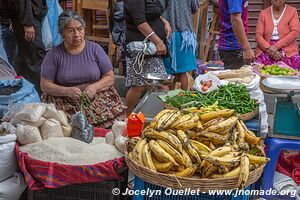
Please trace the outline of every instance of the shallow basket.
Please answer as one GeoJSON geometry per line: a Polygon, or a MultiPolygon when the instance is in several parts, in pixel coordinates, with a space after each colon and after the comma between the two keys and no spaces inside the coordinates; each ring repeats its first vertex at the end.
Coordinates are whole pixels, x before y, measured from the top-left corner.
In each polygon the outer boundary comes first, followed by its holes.
{"type": "Polygon", "coordinates": [[[243,114],[238,115],[238,118],[243,121],[247,121],[253,119],[256,115],[257,117],[257,115],[259,111],[258,107],[257,109],[251,112],[243,114]]]}
{"type": "MultiPolygon", "coordinates": [[[[227,178],[215,179],[201,178],[197,178],[194,175],[192,178],[178,177],[174,175],[165,174],[163,173],[155,172],[137,163],[127,156],[127,151],[126,154],[126,158],[125,158],[128,168],[137,176],[141,179],[149,183],[163,187],[167,188],[178,189],[182,190],[188,188],[196,190],[198,189],[202,192],[207,192],[210,190],[233,190],[237,188],[238,184],[238,177],[227,178]]],[[[258,168],[250,172],[248,180],[246,186],[250,185],[258,180],[262,174],[265,164],[258,167],[258,168]]]]}

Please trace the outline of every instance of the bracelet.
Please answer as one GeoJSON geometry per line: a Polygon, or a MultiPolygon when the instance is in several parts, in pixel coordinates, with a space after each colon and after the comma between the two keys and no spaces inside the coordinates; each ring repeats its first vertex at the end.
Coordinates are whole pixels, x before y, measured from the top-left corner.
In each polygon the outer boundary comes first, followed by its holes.
{"type": "Polygon", "coordinates": [[[154,34],[156,33],[154,31],[152,32],[147,36],[146,36],[145,40],[146,40],[154,34]]]}

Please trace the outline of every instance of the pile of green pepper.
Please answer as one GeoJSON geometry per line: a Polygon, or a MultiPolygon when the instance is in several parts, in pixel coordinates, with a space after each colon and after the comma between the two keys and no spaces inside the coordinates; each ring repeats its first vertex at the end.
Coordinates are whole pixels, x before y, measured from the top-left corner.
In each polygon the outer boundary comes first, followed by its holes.
{"type": "Polygon", "coordinates": [[[198,106],[209,106],[217,103],[218,105],[228,109],[233,109],[240,114],[243,114],[251,112],[257,109],[258,105],[254,99],[251,99],[246,87],[241,84],[236,84],[230,83],[227,85],[223,85],[219,86],[219,89],[210,92],[205,95],[199,93],[194,91],[186,91],[172,97],[166,98],[166,104],[179,108],[198,106]]]}
{"type": "Polygon", "coordinates": [[[251,112],[257,109],[258,104],[257,103],[254,99],[251,99],[247,89],[245,85],[229,83],[230,84],[226,85],[219,86],[219,89],[208,93],[205,97],[201,104],[205,106],[211,105],[216,102],[218,102],[218,105],[224,107],[224,108],[233,109],[240,114],[243,114],[251,112]]]}

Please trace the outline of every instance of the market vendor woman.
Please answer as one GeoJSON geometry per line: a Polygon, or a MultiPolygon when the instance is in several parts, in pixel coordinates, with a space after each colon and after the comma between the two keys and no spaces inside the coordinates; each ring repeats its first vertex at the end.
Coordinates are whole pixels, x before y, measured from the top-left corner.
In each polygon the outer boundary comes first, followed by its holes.
{"type": "Polygon", "coordinates": [[[261,63],[266,65],[270,65],[275,63],[279,61],[282,61],[291,67],[300,70],[300,59],[297,40],[300,32],[300,24],[298,14],[296,8],[286,4],[286,0],[272,0],[272,5],[261,12],[257,23],[256,32],[256,40],[257,44],[256,53],[256,60],[261,63]]]}
{"type": "Polygon", "coordinates": [[[46,103],[54,103],[57,109],[65,111],[69,116],[83,109],[90,123],[98,127],[109,127],[113,124],[114,120],[123,120],[126,116],[126,107],[122,102],[116,90],[113,86],[114,82],[114,75],[112,65],[109,58],[100,45],[89,41],[85,40],[85,22],[76,12],[70,11],[64,11],[59,17],[59,30],[64,40],[61,44],[55,47],[48,52],[42,64],[41,71],[41,88],[43,92],[41,99],[46,103]],[[82,106],[88,103],[90,107],[82,106]]]}

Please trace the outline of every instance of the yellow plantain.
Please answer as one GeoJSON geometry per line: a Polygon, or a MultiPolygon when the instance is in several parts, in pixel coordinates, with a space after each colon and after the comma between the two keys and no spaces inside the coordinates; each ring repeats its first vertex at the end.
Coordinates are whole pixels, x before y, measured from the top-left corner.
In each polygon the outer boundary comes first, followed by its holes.
{"type": "Polygon", "coordinates": [[[181,113],[179,110],[176,110],[172,111],[170,115],[160,124],[156,126],[156,129],[160,131],[163,130],[168,129],[170,125],[171,125],[180,117],[181,113]]]}
{"type": "Polygon", "coordinates": [[[192,118],[190,120],[180,123],[174,127],[175,129],[186,130],[192,129],[197,126],[197,124],[199,120],[199,116],[197,114],[193,114],[192,118]]]}
{"type": "Polygon", "coordinates": [[[156,171],[155,165],[154,164],[152,158],[151,152],[148,144],[146,144],[142,149],[142,158],[144,166],[148,167],[149,168],[154,171],[156,171]]]}
{"type": "Polygon", "coordinates": [[[174,164],[171,162],[164,163],[160,162],[153,156],[152,158],[153,162],[153,163],[155,167],[158,172],[166,172],[170,170],[174,164]]]}
{"type": "Polygon", "coordinates": [[[223,178],[238,177],[240,173],[240,166],[236,167],[236,168],[232,170],[227,173],[223,174],[214,174],[210,177],[214,179],[223,178]]]}
{"type": "Polygon", "coordinates": [[[170,110],[172,111],[165,112],[160,118],[158,118],[156,125],[154,129],[156,130],[160,130],[160,129],[163,125],[163,124],[174,112],[174,110],[170,110]]]}
{"type": "Polygon", "coordinates": [[[197,139],[195,140],[205,141],[209,141],[213,143],[214,144],[224,144],[228,141],[228,137],[227,136],[223,136],[216,133],[202,131],[202,132],[197,133],[197,139]]]}
{"type": "Polygon", "coordinates": [[[221,157],[227,154],[228,154],[233,151],[233,148],[229,146],[223,146],[225,147],[220,147],[210,152],[208,155],[209,156],[221,157]]]}
{"type": "Polygon", "coordinates": [[[233,167],[237,166],[237,165],[240,161],[240,157],[228,158],[223,157],[209,156],[209,155],[205,157],[205,160],[217,167],[219,167],[221,165],[228,167],[233,167]]]}
{"type": "Polygon", "coordinates": [[[178,165],[180,166],[174,166],[170,169],[175,172],[180,172],[186,169],[187,168],[183,165],[178,165]]]}
{"type": "Polygon", "coordinates": [[[249,175],[250,168],[250,164],[249,159],[247,155],[243,154],[241,157],[240,162],[240,173],[238,179],[238,189],[244,189],[247,183],[249,175]]]}
{"type": "Polygon", "coordinates": [[[233,128],[237,122],[238,121],[238,117],[234,116],[231,117],[220,123],[215,125],[213,125],[205,129],[204,131],[218,133],[227,133],[228,131],[229,130],[233,128]]]}
{"type": "Polygon", "coordinates": [[[270,161],[270,158],[265,157],[261,156],[257,156],[249,154],[245,154],[247,155],[249,159],[251,164],[262,164],[266,163],[270,161]]]}
{"type": "Polygon", "coordinates": [[[217,118],[213,119],[204,123],[203,125],[203,129],[205,129],[213,125],[215,125],[221,123],[223,121],[225,121],[225,118],[217,118]]]}
{"type": "Polygon", "coordinates": [[[183,177],[192,177],[195,172],[197,168],[196,165],[192,165],[194,166],[189,167],[182,171],[178,172],[175,173],[176,176],[183,177]]]}
{"type": "Polygon", "coordinates": [[[216,167],[212,164],[208,163],[208,165],[200,171],[203,173],[201,173],[203,178],[205,178],[209,177],[214,174],[218,171],[218,168],[216,167]]]}
{"type": "Polygon", "coordinates": [[[220,174],[225,174],[229,172],[230,170],[230,168],[228,167],[226,167],[222,165],[221,164],[218,168],[219,175],[220,174]]]}
{"type": "Polygon", "coordinates": [[[179,164],[183,164],[183,159],[181,154],[179,153],[181,152],[179,152],[166,142],[162,140],[157,140],[157,143],[168,153],[175,159],[175,161],[179,163],[179,164]]]}
{"type": "Polygon", "coordinates": [[[212,142],[209,142],[209,147],[211,150],[215,150],[216,148],[212,142]]]}
{"type": "Polygon", "coordinates": [[[245,140],[245,129],[243,128],[241,123],[240,122],[239,120],[237,123],[237,129],[238,133],[237,144],[243,143],[245,140]]]}
{"type": "Polygon", "coordinates": [[[174,135],[176,135],[176,130],[172,129],[169,129],[165,130],[165,132],[172,133],[174,135]]]}
{"type": "Polygon", "coordinates": [[[180,141],[176,136],[171,133],[163,131],[159,132],[158,132],[153,129],[151,129],[143,133],[143,137],[144,136],[151,139],[158,139],[166,141],[169,144],[181,153],[182,151],[182,145],[180,141]]]}
{"type": "Polygon", "coordinates": [[[165,162],[172,162],[175,166],[179,165],[170,154],[167,153],[155,140],[151,140],[149,143],[149,146],[151,150],[155,156],[155,157],[160,159],[164,161],[165,162]]]}
{"type": "Polygon", "coordinates": [[[193,164],[192,160],[188,154],[184,149],[182,152],[182,156],[185,167],[187,167],[187,168],[192,166],[193,164]]]}
{"type": "Polygon", "coordinates": [[[132,152],[133,159],[137,162],[143,164],[142,154],[142,150],[143,146],[145,146],[147,144],[147,140],[146,138],[144,139],[139,140],[135,147],[134,148],[132,152]]]}
{"type": "Polygon", "coordinates": [[[174,128],[179,124],[185,122],[189,120],[193,117],[193,114],[189,113],[190,114],[182,115],[178,118],[180,119],[176,119],[178,120],[172,124],[170,128],[172,128],[170,129],[174,128]]]}
{"type": "Polygon", "coordinates": [[[162,110],[155,116],[153,120],[149,125],[148,127],[153,128],[155,128],[159,119],[160,118],[166,113],[173,111],[170,109],[165,109],[163,110],[162,110]]]}
{"type": "Polygon", "coordinates": [[[197,124],[193,129],[193,130],[198,131],[202,131],[203,129],[202,122],[200,121],[198,121],[197,124]]]}
{"type": "Polygon", "coordinates": [[[220,118],[227,118],[233,115],[235,111],[232,109],[224,109],[226,110],[222,110],[214,111],[200,115],[200,117],[201,121],[206,122],[216,118],[222,117],[220,118]]]}
{"type": "Polygon", "coordinates": [[[187,152],[195,163],[196,163],[200,166],[202,162],[201,158],[196,149],[198,149],[188,141],[188,144],[187,142],[186,148],[187,152]]]}
{"type": "Polygon", "coordinates": [[[190,140],[190,141],[197,149],[201,151],[208,152],[208,153],[211,152],[211,149],[204,144],[198,141],[194,140],[190,140]]]}

